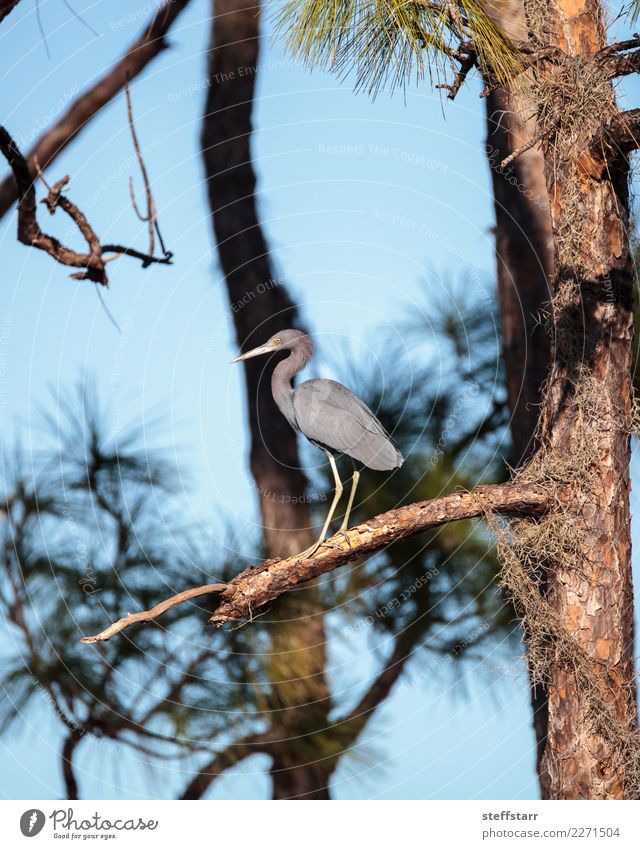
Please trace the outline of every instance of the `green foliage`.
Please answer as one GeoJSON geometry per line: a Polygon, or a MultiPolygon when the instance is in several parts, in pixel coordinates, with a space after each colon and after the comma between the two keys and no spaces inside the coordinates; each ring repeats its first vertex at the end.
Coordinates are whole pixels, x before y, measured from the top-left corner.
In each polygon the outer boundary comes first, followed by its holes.
{"type": "Polygon", "coordinates": [[[440,81],[462,56],[459,48],[476,50],[481,71],[499,84],[508,84],[522,68],[515,48],[495,23],[480,0],[460,0],[454,3],[395,0],[288,0],[278,16],[277,31],[293,57],[313,66],[328,68],[343,75],[355,69],[357,87],[375,93],[387,85],[404,87],[413,76],[419,83],[427,75],[440,81]]]}
{"type": "Polygon", "coordinates": [[[140,750],[176,757],[200,750],[209,751],[234,728],[240,733],[257,725],[247,706],[252,702],[247,681],[251,664],[250,630],[241,635],[225,635],[207,628],[206,598],[180,606],[167,613],[159,623],[133,629],[119,638],[90,647],[79,644],[80,636],[98,631],[128,610],[147,609],[170,595],[198,583],[213,581],[238,571],[238,557],[228,558],[222,545],[217,551],[180,517],[184,514],[173,493],[179,492],[183,481],[161,451],[148,448],[141,428],[131,428],[110,439],[107,435],[108,410],[101,410],[93,395],[82,390],[61,397],[55,415],[43,416],[50,445],[35,458],[14,461],[10,477],[5,477],[7,517],[0,526],[1,601],[10,632],[0,673],[0,684],[5,696],[0,705],[0,730],[4,730],[32,704],[46,702],[66,729],[80,729],[83,735],[108,738],[140,750]]]}

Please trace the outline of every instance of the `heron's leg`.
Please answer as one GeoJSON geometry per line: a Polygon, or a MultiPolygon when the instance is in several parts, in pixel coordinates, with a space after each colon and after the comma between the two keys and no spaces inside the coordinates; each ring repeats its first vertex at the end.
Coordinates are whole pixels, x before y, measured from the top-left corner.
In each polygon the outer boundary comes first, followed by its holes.
{"type": "Polygon", "coordinates": [[[346,531],[348,527],[348,523],[356,492],[360,477],[360,472],[356,469],[354,469],[353,473],[351,490],[344,518],[338,533],[342,533],[348,541],[346,535],[346,531]]]}
{"type": "Polygon", "coordinates": [[[333,500],[320,535],[316,543],[301,553],[298,557],[310,557],[316,552],[326,537],[330,523],[332,519],[343,491],[343,485],[340,479],[334,456],[327,452],[334,477],[335,483],[335,492],[333,500]]]}

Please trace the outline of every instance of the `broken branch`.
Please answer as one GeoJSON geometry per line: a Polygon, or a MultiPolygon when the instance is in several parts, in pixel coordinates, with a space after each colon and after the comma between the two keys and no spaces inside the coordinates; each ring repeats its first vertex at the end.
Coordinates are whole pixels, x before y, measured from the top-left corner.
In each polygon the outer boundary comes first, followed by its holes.
{"type": "Polygon", "coordinates": [[[592,145],[593,152],[602,154],[604,150],[613,148],[618,153],[627,154],[640,148],[640,108],[617,113],[603,129],[601,134],[595,140],[592,145]]]}
{"type": "Polygon", "coordinates": [[[82,643],[89,644],[105,641],[136,623],[145,623],[153,621],[170,609],[191,599],[204,595],[222,591],[227,588],[228,584],[216,583],[190,589],[177,594],[161,602],[149,610],[129,614],[111,625],[97,635],[80,638],[82,643]]]}
{"type": "Polygon", "coordinates": [[[62,244],[57,238],[44,233],[38,224],[36,210],[36,195],[34,181],[26,160],[8,131],[0,125],[0,151],[5,157],[12,170],[18,192],[18,238],[21,243],[45,251],[57,262],[64,265],[84,269],[70,276],[79,280],[87,279],[105,286],[109,284],[104,265],[114,257],[104,257],[105,253],[127,255],[141,260],[144,268],[153,263],[171,264],[172,254],[166,250],[160,237],[164,255],[160,258],[130,248],[114,244],[102,246],[98,237],[82,211],[63,194],[62,190],[69,182],[68,175],[49,187],[41,173],[37,158],[35,164],[37,173],[48,188],[48,195],[43,201],[52,216],[59,207],[70,217],[88,244],[89,252],[85,253],[76,251],[62,244]]]}
{"type": "MultiPolygon", "coordinates": [[[[121,91],[127,81],[137,77],[151,61],[168,46],[165,36],[178,16],[188,4],[189,0],[166,0],[157,10],[138,38],[116,64],[89,89],[79,96],[55,125],[46,131],[37,141],[27,156],[31,177],[35,177],[34,160],[38,159],[43,169],[49,166],[95,115],[121,91]]],[[[18,197],[14,180],[9,176],[0,185],[0,218],[6,214],[18,197]]]]}

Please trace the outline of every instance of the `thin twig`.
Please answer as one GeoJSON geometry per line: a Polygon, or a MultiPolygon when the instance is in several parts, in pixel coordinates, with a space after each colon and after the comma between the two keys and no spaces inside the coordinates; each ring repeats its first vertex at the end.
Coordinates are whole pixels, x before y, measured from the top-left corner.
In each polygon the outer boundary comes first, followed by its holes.
{"type": "Polygon", "coordinates": [[[527,142],[515,150],[508,156],[500,162],[499,169],[503,169],[507,166],[519,156],[532,148],[541,141],[550,135],[551,129],[545,130],[537,133],[527,142]]]}
{"type": "Polygon", "coordinates": [[[136,623],[145,623],[153,621],[168,610],[189,600],[204,595],[224,591],[229,586],[224,583],[216,583],[190,589],[175,595],[161,602],[149,610],[129,614],[111,625],[97,635],[80,638],[82,643],[89,644],[105,641],[136,623]]]}
{"type": "Polygon", "coordinates": [[[440,84],[435,87],[448,90],[447,98],[453,101],[464,83],[470,71],[477,66],[478,59],[478,55],[475,49],[468,44],[460,46],[458,53],[458,58],[460,62],[460,66],[451,84],[440,84]]]}
{"type": "Polygon", "coordinates": [[[142,215],[135,200],[135,195],[133,187],[133,180],[130,176],[130,193],[135,212],[139,219],[148,223],[149,245],[147,253],[153,257],[155,245],[155,232],[156,208],[145,163],[135,127],[128,76],[125,85],[125,94],[127,106],[127,115],[134,148],[143,180],[147,207],[146,215],[142,215]]]}

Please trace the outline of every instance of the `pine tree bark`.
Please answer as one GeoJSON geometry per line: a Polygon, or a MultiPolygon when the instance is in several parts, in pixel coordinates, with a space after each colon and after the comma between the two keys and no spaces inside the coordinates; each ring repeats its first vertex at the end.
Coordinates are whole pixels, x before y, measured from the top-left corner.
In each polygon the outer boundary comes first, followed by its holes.
{"type": "MultiPolygon", "coordinates": [[[[553,361],[542,411],[542,447],[551,457],[576,456],[581,449],[589,451],[588,469],[576,486],[571,510],[573,527],[581,539],[578,560],[549,564],[547,599],[591,661],[599,695],[611,708],[622,729],[636,729],[633,657],[633,623],[629,497],[629,475],[631,414],[632,272],[628,239],[628,164],[624,156],[610,156],[606,162],[594,153],[586,137],[582,146],[570,148],[566,138],[556,134],[543,144],[555,250],[555,268],[551,279],[554,301],[553,361]]],[[[571,667],[558,656],[549,669],[549,726],[540,773],[545,796],[554,799],[617,799],[630,795],[630,764],[620,757],[620,741],[594,728],[589,694],[571,667]]],[[[541,7],[540,0],[524,2],[531,23],[544,19],[544,39],[567,53],[566,63],[586,60],[606,43],[602,9],[598,0],[554,0],[541,7]]],[[[591,66],[575,64],[581,76],[591,66]]],[[[603,98],[614,97],[604,84],[603,98]]]]}
{"type": "MultiPolygon", "coordinates": [[[[213,31],[209,56],[209,85],[201,140],[213,225],[239,347],[253,348],[283,328],[299,326],[298,311],[281,280],[276,278],[258,215],[255,193],[256,179],[251,157],[252,115],[259,56],[260,7],[240,0],[217,0],[212,6],[213,31]]],[[[268,671],[272,684],[272,773],[274,798],[325,798],[333,765],[324,764],[313,745],[314,735],[327,729],[330,703],[326,671],[326,638],[319,586],[311,586],[302,592],[280,600],[269,615],[278,621],[273,627],[268,671]]],[[[307,481],[299,459],[296,437],[272,399],[269,374],[259,359],[245,361],[246,394],[251,442],[250,466],[257,492],[268,555],[286,557],[305,549],[315,539],[306,494],[307,481]]]]}

